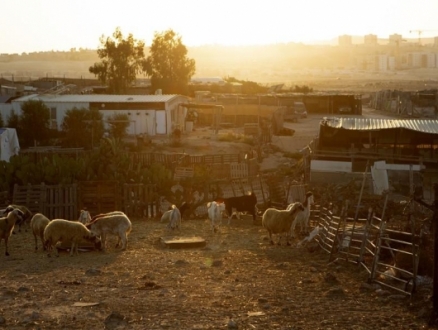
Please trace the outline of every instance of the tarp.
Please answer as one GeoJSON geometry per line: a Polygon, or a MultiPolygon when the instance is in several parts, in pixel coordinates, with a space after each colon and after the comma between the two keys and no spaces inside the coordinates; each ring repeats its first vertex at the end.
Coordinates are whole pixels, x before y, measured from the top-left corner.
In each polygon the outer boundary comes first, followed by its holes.
{"type": "Polygon", "coordinates": [[[9,162],[10,158],[14,155],[18,155],[20,148],[17,134],[15,128],[0,128],[0,160],[3,161],[9,162]]]}

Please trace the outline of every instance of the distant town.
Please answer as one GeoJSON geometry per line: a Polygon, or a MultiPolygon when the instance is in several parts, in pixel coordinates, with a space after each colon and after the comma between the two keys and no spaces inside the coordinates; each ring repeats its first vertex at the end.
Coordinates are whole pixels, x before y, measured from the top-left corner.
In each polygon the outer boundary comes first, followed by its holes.
{"type": "MultiPolygon", "coordinates": [[[[269,84],[282,83],[289,84],[306,83],[330,77],[339,78],[357,76],[366,80],[390,76],[394,79],[428,80],[437,81],[438,65],[438,37],[425,38],[426,31],[411,31],[410,39],[400,34],[393,34],[384,39],[372,34],[361,36],[342,35],[324,44],[309,45],[300,43],[288,43],[257,46],[232,46],[210,45],[195,47],[188,47],[188,56],[196,60],[196,72],[194,78],[199,79],[214,77],[229,77],[269,84]]],[[[17,82],[33,80],[41,78],[56,78],[91,79],[95,78],[87,69],[98,60],[96,49],[79,49],[73,48],[69,51],[34,52],[18,54],[0,54],[0,72],[1,78],[17,82]]]]}

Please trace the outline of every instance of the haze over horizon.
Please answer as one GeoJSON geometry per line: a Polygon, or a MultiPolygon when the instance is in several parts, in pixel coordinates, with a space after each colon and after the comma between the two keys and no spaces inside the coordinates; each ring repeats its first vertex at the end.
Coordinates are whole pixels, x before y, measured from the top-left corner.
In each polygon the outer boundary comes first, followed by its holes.
{"type": "Polygon", "coordinates": [[[375,34],[380,38],[386,38],[395,33],[400,34],[405,38],[417,38],[419,30],[423,39],[438,35],[438,27],[435,15],[438,11],[438,1],[434,2],[426,0],[369,0],[362,6],[347,0],[310,0],[298,3],[294,1],[282,0],[272,0],[268,2],[253,2],[224,0],[220,3],[207,0],[162,0],[148,3],[131,0],[125,0],[122,6],[100,0],[71,2],[56,0],[21,0],[2,3],[3,14],[1,24],[3,32],[0,53],[24,53],[46,51],[68,51],[74,48],[96,49],[100,46],[99,39],[102,35],[110,36],[118,26],[125,37],[131,32],[135,39],[144,41],[147,47],[151,44],[155,32],[163,32],[168,29],[172,29],[181,36],[184,44],[188,47],[207,45],[239,46],[250,45],[260,45],[292,42],[310,44],[315,44],[336,39],[339,35],[348,34],[354,36],[375,34]]]}

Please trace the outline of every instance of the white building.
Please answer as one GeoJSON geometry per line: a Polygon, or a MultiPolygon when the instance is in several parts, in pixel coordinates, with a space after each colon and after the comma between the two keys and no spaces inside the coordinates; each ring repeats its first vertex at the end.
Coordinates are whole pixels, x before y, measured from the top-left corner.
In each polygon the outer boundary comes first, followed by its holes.
{"type": "Polygon", "coordinates": [[[375,62],[377,72],[378,71],[387,71],[388,69],[388,55],[386,54],[379,54],[381,55],[376,55],[375,62]]]}
{"type": "Polygon", "coordinates": [[[401,45],[403,40],[402,35],[398,34],[393,34],[389,36],[389,45],[396,46],[401,45]]]}
{"type": "Polygon", "coordinates": [[[21,115],[21,105],[28,100],[41,100],[50,109],[51,123],[52,127],[59,130],[67,111],[75,108],[98,109],[103,115],[104,121],[108,128],[108,124],[107,119],[115,114],[127,114],[129,119],[129,124],[127,133],[131,135],[146,134],[150,136],[161,135],[170,135],[176,127],[184,131],[184,122],[187,109],[181,105],[189,102],[189,97],[178,95],[104,95],[100,94],[84,95],[42,95],[34,94],[27,96],[23,96],[12,101],[12,109],[17,115],[21,115]]]}
{"type": "Polygon", "coordinates": [[[371,34],[369,34],[364,36],[364,44],[370,46],[376,46],[378,44],[378,40],[377,35],[371,34]]]}
{"type": "Polygon", "coordinates": [[[388,70],[392,71],[396,70],[396,58],[394,56],[390,56],[389,58],[388,56],[388,70]]]}
{"type": "Polygon", "coordinates": [[[352,44],[352,37],[349,35],[342,35],[338,37],[338,45],[341,46],[351,46],[352,44]]]}
{"type": "Polygon", "coordinates": [[[436,66],[436,54],[434,53],[427,53],[426,55],[425,53],[426,62],[426,64],[425,62],[427,68],[435,68],[436,66]]]}
{"type": "Polygon", "coordinates": [[[218,77],[195,77],[191,79],[191,84],[204,85],[218,85],[222,86],[226,83],[222,78],[218,77]]]}
{"type": "Polygon", "coordinates": [[[420,68],[422,65],[422,53],[420,52],[413,52],[408,54],[408,67],[413,68],[420,68]]]}

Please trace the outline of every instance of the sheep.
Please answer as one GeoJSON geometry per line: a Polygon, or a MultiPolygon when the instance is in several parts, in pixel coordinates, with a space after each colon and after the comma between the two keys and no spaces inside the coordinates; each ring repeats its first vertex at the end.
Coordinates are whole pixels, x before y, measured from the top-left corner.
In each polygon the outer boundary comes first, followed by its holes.
{"type": "MultiPolygon", "coordinates": [[[[300,224],[301,230],[300,228],[300,232],[304,232],[306,233],[308,232],[308,228],[310,215],[310,206],[314,203],[313,194],[312,192],[307,192],[306,194],[306,198],[303,204],[304,208],[304,210],[300,212],[298,212],[292,224],[291,231],[291,236],[295,238],[295,228],[297,224],[300,224]]],[[[287,209],[288,209],[294,204],[290,204],[287,209]]]]}
{"type": "Polygon", "coordinates": [[[108,234],[116,235],[118,238],[116,249],[121,244],[121,249],[124,250],[126,249],[128,240],[128,236],[132,229],[132,224],[128,217],[122,212],[117,212],[108,213],[97,218],[86,226],[91,232],[97,236],[101,236],[102,246],[102,250],[105,251],[106,247],[106,239],[108,234]]]}
{"type": "MultiPolygon", "coordinates": [[[[48,250],[48,256],[51,257],[50,251],[55,248],[57,243],[71,240],[72,245],[71,246],[70,257],[74,254],[78,255],[78,246],[80,241],[83,240],[94,243],[96,248],[100,250],[101,244],[100,239],[93,233],[83,224],[77,221],[72,221],[61,219],[54,219],[47,225],[44,231],[44,244],[48,250]]],[[[56,248],[56,256],[59,256],[58,250],[56,248]]]]}
{"type": "Polygon", "coordinates": [[[297,244],[297,247],[299,247],[305,242],[310,242],[315,237],[319,234],[322,229],[320,226],[316,226],[308,236],[307,236],[301,241],[297,244]]]}
{"type": "Polygon", "coordinates": [[[14,209],[8,213],[6,217],[4,217],[0,218],[0,243],[2,239],[5,241],[5,255],[9,257],[8,246],[8,241],[13,231],[14,227],[17,222],[23,221],[24,214],[21,210],[17,209],[14,209]]]}
{"type": "Polygon", "coordinates": [[[36,213],[32,218],[30,223],[31,229],[33,233],[35,241],[35,251],[39,250],[38,249],[37,244],[37,238],[40,237],[42,246],[44,251],[48,250],[47,249],[46,245],[44,243],[44,231],[46,227],[49,223],[50,221],[47,217],[40,213],[36,213]]]}
{"type": "Polygon", "coordinates": [[[87,209],[82,209],[81,211],[80,209],[80,214],[78,220],[80,222],[84,224],[90,223],[92,219],[91,218],[89,211],[85,210],[87,209]]]}
{"type": "Polygon", "coordinates": [[[161,218],[161,222],[165,221],[169,221],[168,222],[167,228],[173,230],[177,228],[180,230],[181,224],[181,214],[179,210],[176,206],[177,205],[172,205],[171,209],[165,212],[164,213],[161,218]]]}
{"type": "Polygon", "coordinates": [[[165,211],[162,215],[160,221],[161,222],[169,222],[170,220],[170,216],[173,210],[174,209],[172,209],[165,211]]]}
{"type": "MultiPolygon", "coordinates": [[[[21,226],[27,224],[29,224],[33,214],[26,206],[21,205],[9,204],[3,211],[3,215],[5,216],[11,211],[15,209],[19,209],[24,215],[22,220],[21,218],[15,225],[19,227],[18,232],[21,232],[21,226]]],[[[12,234],[16,234],[14,230],[12,234]]],[[[24,230],[27,232],[27,229],[24,230]]]]}
{"type": "Polygon", "coordinates": [[[92,217],[91,218],[90,223],[95,221],[95,220],[104,216],[113,215],[125,215],[125,213],[121,211],[113,211],[111,212],[103,213],[96,215],[92,217]]]}
{"type": "MultiPolygon", "coordinates": [[[[268,231],[271,245],[275,243],[272,238],[272,234],[287,234],[287,245],[290,245],[288,239],[291,229],[291,225],[295,218],[297,213],[304,210],[304,206],[300,202],[296,202],[291,205],[287,210],[278,210],[274,208],[267,208],[262,217],[262,226],[268,231]]],[[[281,245],[281,236],[279,240],[279,245],[281,245]]]]}
{"type": "Polygon", "coordinates": [[[223,203],[219,203],[215,201],[207,203],[208,215],[209,218],[211,222],[211,228],[214,234],[215,231],[216,233],[217,227],[217,223],[221,223],[222,219],[222,213],[225,209],[225,204],[223,203]]]}
{"type": "MultiPolygon", "coordinates": [[[[181,222],[183,219],[184,213],[192,208],[192,204],[185,202],[184,201],[178,209],[180,211],[181,217],[181,222]]],[[[173,209],[172,208],[169,210],[165,211],[162,215],[160,222],[163,222],[170,221],[170,216],[171,214],[173,209]]]]}

